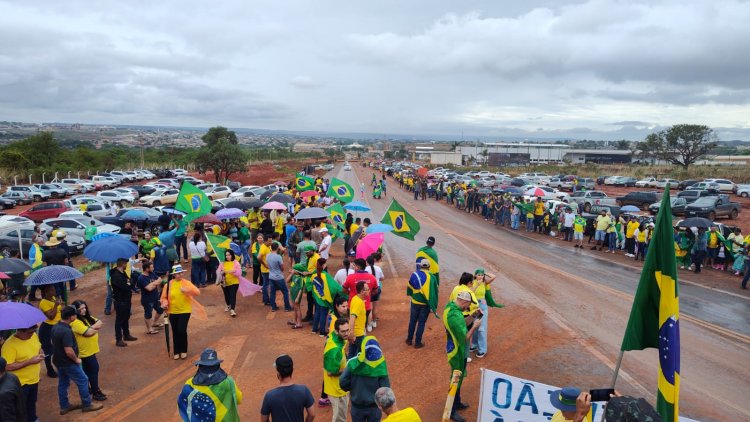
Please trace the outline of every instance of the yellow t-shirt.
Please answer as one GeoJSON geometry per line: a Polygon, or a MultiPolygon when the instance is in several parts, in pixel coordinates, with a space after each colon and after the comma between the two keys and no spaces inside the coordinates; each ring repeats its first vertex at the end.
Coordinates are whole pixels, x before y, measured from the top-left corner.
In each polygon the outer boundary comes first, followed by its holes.
{"type": "Polygon", "coordinates": [[[314,273],[316,272],[317,266],[317,261],[319,260],[320,256],[316,251],[312,256],[308,258],[307,272],[314,273]]]}
{"type": "Polygon", "coordinates": [[[281,235],[283,233],[285,222],[285,217],[282,215],[280,215],[276,217],[275,224],[275,232],[281,235]]]}
{"type": "Polygon", "coordinates": [[[603,218],[601,215],[597,217],[596,222],[596,230],[599,231],[603,231],[607,230],[612,222],[611,218],[607,216],[603,216],[603,218]]]}
{"type": "Polygon", "coordinates": [[[177,280],[172,280],[169,289],[169,314],[181,314],[192,313],[192,304],[189,297],[184,294],[180,289],[181,281],[177,280]]]}
{"type": "Polygon", "coordinates": [[[545,210],[545,206],[544,202],[540,201],[536,201],[535,203],[534,201],[534,215],[538,216],[542,216],[543,215],[545,210]]]}
{"type": "MultiPolygon", "coordinates": [[[[477,302],[477,298],[474,291],[466,285],[458,285],[453,289],[449,298],[449,301],[454,301],[460,292],[464,291],[468,291],[471,295],[474,302],[477,302]]],[[[476,303],[472,303],[470,306],[468,311],[464,311],[463,313],[465,316],[469,315],[474,312],[478,309],[478,305],[476,303]]]]}
{"type": "Polygon", "coordinates": [[[366,313],[365,303],[359,296],[355,295],[352,299],[350,305],[350,315],[355,315],[354,332],[355,337],[360,337],[365,335],[366,313]]]}
{"type": "Polygon", "coordinates": [[[93,336],[87,337],[83,334],[90,328],[86,324],[79,319],[77,319],[71,324],[71,328],[75,336],[75,338],[79,348],[79,357],[83,358],[91,356],[99,352],[98,331],[93,336]]]}
{"type": "Polygon", "coordinates": [[[485,299],[486,293],[486,284],[482,281],[474,279],[472,286],[473,287],[476,298],[480,300],[485,299]]]}
{"type": "Polygon", "coordinates": [[[627,225],[626,230],[626,238],[632,238],[636,229],[638,229],[640,225],[639,223],[634,221],[630,221],[627,225]]]}
{"type": "Polygon", "coordinates": [[[421,419],[417,412],[412,408],[408,407],[392,414],[381,421],[384,422],[421,422],[421,419]]]}
{"type": "MultiPolygon", "coordinates": [[[[345,342],[341,360],[339,368],[339,375],[332,376],[323,368],[324,392],[332,397],[342,397],[347,395],[348,393],[342,389],[341,390],[339,379],[341,374],[346,367],[347,359],[346,360],[347,350],[347,343],[345,342]]],[[[332,331],[330,335],[335,335],[332,331]]]]}
{"type": "MultiPolygon", "coordinates": [[[[572,419],[567,419],[563,416],[561,411],[557,411],[552,417],[551,422],[571,422],[574,420],[572,419]]],[[[588,415],[584,418],[584,421],[589,422],[591,422],[592,419],[592,415],[591,410],[588,415]]]]}
{"type": "MultiPolygon", "coordinates": [[[[45,313],[52,309],[55,305],[56,297],[53,297],[51,301],[46,299],[42,299],[39,304],[40,310],[45,313]]],[[[61,320],[61,312],[62,306],[59,306],[56,315],[53,320],[47,319],[43,322],[50,325],[54,325],[61,320]]]]}
{"type": "Polygon", "coordinates": [[[708,245],[706,245],[710,248],[714,248],[718,247],[718,237],[716,232],[709,232],[708,235],[708,245]]]}
{"type": "Polygon", "coordinates": [[[350,236],[354,234],[354,233],[359,227],[359,225],[352,223],[350,226],[350,236]]]}
{"type": "Polygon", "coordinates": [[[239,278],[233,274],[235,264],[234,261],[223,261],[223,267],[225,275],[225,285],[228,286],[239,284],[239,278]]]}
{"type": "MultiPolygon", "coordinates": [[[[14,335],[8,338],[3,345],[0,354],[9,364],[25,361],[39,355],[41,346],[38,336],[35,332],[28,340],[21,340],[14,335]]],[[[10,371],[18,377],[21,385],[31,385],[39,383],[40,379],[40,363],[32,364],[18,370],[10,371]]]]}
{"type": "Polygon", "coordinates": [[[260,257],[265,257],[271,252],[271,248],[264,243],[260,247],[258,255],[258,259],[261,264],[261,273],[269,273],[269,268],[265,265],[263,264],[264,260],[260,257]]]}
{"type": "Polygon", "coordinates": [[[260,219],[259,212],[255,212],[253,211],[248,213],[248,217],[249,225],[250,229],[258,229],[259,227],[260,219]]]}
{"type": "Polygon", "coordinates": [[[332,313],[330,313],[331,321],[328,332],[331,333],[335,332],[335,323],[338,318],[332,313]]]}

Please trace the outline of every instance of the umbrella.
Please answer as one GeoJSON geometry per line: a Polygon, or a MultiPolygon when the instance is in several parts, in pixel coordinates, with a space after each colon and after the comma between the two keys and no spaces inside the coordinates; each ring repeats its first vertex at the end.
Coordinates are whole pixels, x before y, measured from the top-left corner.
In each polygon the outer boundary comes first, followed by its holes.
{"type": "Polygon", "coordinates": [[[221,224],[221,222],[219,218],[215,215],[211,213],[210,213],[196,219],[191,222],[196,223],[200,223],[217,224],[221,224]]]}
{"type": "Polygon", "coordinates": [[[314,190],[310,190],[310,191],[301,192],[300,197],[304,198],[308,198],[313,196],[317,196],[321,194],[320,193],[314,190]]]}
{"type": "Polygon", "coordinates": [[[129,219],[148,219],[148,215],[145,211],[138,209],[131,209],[133,210],[129,210],[122,215],[121,218],[126,220],[129,219]]]}
{"type": "MultiPolygon", "coordinates": [[[[235,209],[245,210],[250,209],[256,207],[252,205],[251,201],[238,200],[234,200],[223,204],[227,208],[237,208],[235,209]]],[[[265,202],[261,201],[260,201],[261,205],[265,202]]]]}
{"type": "Polygon", "coordinates": [[[370,234],[381,233],[385,233],[393,231],[393,226],[389,224],[374,224],[367,227],[367,231],[368,235],[370,234]]]}
{"type": "Polygon", "coordinates": [[[313,219],[328,218],[329,216],[329,212],[321,208],[313,207],[309,207],[301,210],[294,216],[298,220],[313,219]]]}
{"type": "Polygon", "coordinates": [[[355,211],[370,211],[371,209],[365,203],[358,201],[354,201],[344,206],[343,208],[348,210],[355,211]]]}
{"type": "Polygon", "coordinates": [[[492,192],[492,190],[487,188],[482,188],[477,191],[480,194],[491,194],[492,192]]]}
{"type": "Polygon", "coordinates": [[[27,262],[23,260],[16,258],[5,258],[0,260],[0,271],[5,273],[12,274],[22,273],[31,269],[31,265],[27,262]]]}
{"type": "Polygon", "coordinates": [[[275,194],[269,198],[269,202],[273,201],[274,202],[278,202],[284,204],[292,203],[295,202],[293,197],[287,194],[282,193],[278,193],[276,194],[275,194]]]}
{"type": "Polygon", "coordinates": [[[269,199],[275,192],[271,190],[267,190],[260,195],[260,199],[265,200],[269,199]]]}
{"type": "Polygon", "coordinates": [[[377,251],[382,244],[384,240],[384,233],[369,233],[369,226],[367,229],[368,234],[363,238],[359,242],[356,249],[356,257],[365,259],[371,254],[377,251]]]}
{"type": "Polygon", "coordinates": [[[175,241],[176,233],[176,229],[174,229],[169,231],[163,232],[158,235],[158,238],[162,245],[166,247],[170,247],[174,245],[175,241]]]}
{"type": "Polygon", "coordinates": [[[122,237],[118,234],[116,233],[106,232],[102,232],[104,233],[99,233],[93,236],[92,235],[91,242],[96,241],[100,239],[112,237],[122,237]]]}
{"type": "Polygon", "coordinates": [[[714,223],[710,220],[705,218],[697,217],[692,217],[681,221],[676,225],[679,227],[686,227],[705,228],[709,228],[714,223]]]}
{"type": "Polygon", "coordinates": [[[96,262],[111,263],[115,262],[119,259],[128,259],[138,253],[138,247],[134,243],[127,239],[119,236],[91,242],[84,250],[84,256],[90,260],[96,262]]]}
{"type": "Polygon", "coordinates": [[[515,194],[519,194],[522,192],[520,188],[514,187],[507,187],[501,190],[505,191],[503,192],[515,194]]]}
{"type": "Polygon", "coordinates": [[[59,283],[83,277],[84,274],[74,268],[66,265],[51,265],[49,266],[43,267],[34,272],[22,283],[27,286],[36,286],[59,283]]]}
{"type": "Polygon", "coordinates": [[[240,209],[229,207],[217,211],[216,217],[222,220],[226,219],[239,218],[245,216],[245,212],[240,209]]]}
{"type": "Polygon", "coordinates": [[[0,279],[8,279],[11,277],[9,276],[5,273],[4,272],[0,272],[0,279]]]}
{"type": "Polygon", "coordinates": [[[176,215],[180,215],[184,216],[187,214],[184,212],[180,211],[173,208],[162,208],[162,212],[169,214],[176,215]]]}
{"type": "Polygon", "coordinates": [[[423,167],[417,170],[417,175],[421,177],[423,177],[427,175],[428,171],[429,170],[425,167],[423,167]]]}
{"type": "Polygon", "coordinates": [[[274,184],[274,185],[279,186],[285,186],[289,183],[282,181],[276,181],[274,184]]]}
{"type": "Polygon", "coordinates": [[[620,210],[622,212],[638,212],[642,211],[637,207],[632,205],[625,205],[627,206],[623,206],[620,210]]]}
{"type": "Polygon", "coordinates": [[[258,208],[264,205],[265,201],[261,199],[257,198],[253,198],[246,201],[243,201],[247,203],[248,209],[254,208],[258,208]]]}
{"type": "Polygon", "coordinates": [[[523,193],[525,194],[523,195],[537,197],[541,197],[545,196],[547,192],[540,188],[536,187],[534,188],[529,189],[523,193]]]}
{"type": "Polygon", "coordinates": [[[286,210],[287,206],[281,203],[273,201],[267,203],[261,207],[264,210],[286,210]]]}
{"type": "Polygon", "coordinates": [[[47,319],[43,312],[36,307],[25,303],[11,302],[2,302],[0,305],[0,330],[7,330],[29,328],[47,319]]]}

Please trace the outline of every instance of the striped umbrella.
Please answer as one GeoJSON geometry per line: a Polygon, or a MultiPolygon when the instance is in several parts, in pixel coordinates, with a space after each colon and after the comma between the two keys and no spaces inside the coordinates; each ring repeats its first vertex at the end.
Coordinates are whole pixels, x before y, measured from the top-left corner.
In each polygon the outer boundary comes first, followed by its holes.
{"type": "Polygon", "coordinates": [[[62,265],[52,265],[43,267],[33,273],[22,283],[27,286],[38,286],[63,282],[83,277],[83,273],[70,266],[62,265]]]}

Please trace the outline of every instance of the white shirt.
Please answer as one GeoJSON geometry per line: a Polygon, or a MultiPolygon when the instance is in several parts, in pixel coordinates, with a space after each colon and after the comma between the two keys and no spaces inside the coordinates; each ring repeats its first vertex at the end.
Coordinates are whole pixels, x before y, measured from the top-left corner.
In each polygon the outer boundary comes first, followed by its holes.
{"type": "Polygon", "coordinates": [[[319,250],[320,258],[323,258],[327,260],[329,259],[329,255],[332,242],[332,240],[331,236],[326,233],[325,237],[322,240],[320,244],[319,250]]]}
{"type": "Polygon", "coordinates": [[[201,258],[206,255],[206,244],[201,239],[197,244],[192,241],[188,245],[188,250],[190,255],[192,259],[196,259],[201,258]]]}
{"type": "Polygon", "coordinates": [[[334,280],[338,282],[342,286],[346,280],[347,276],[354,273],[354,270],[351,266],[350,268],[347,272],[346,268],[342,268],[338,270],[334,277],[334,280]]]}
{"type": "MultiPolygon", "coordinates": [[[[376,279],[378,283],[378,286],[382,287],[382,281],[384,278],[384,274],[380,266],[376,265],[374,265],[375,274],[373,274],[376,279]]],[[[372,271],[370,266],[369,265],[366,267],[366,271],[372,275],[372,271]]]]}
{"type": "Polygon", "coordinates": [[[564,216],[564,226],[567,227],[572,227],[574,223],[575,217],[575,215],[571,212],[569,213],[565,213],[564,216]]]}

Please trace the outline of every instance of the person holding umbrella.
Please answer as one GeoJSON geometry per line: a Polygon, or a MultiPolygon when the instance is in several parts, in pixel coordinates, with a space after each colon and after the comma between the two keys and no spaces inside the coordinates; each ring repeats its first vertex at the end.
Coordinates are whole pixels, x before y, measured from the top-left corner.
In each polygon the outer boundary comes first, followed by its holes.
{"type": "Polygon", "coordinates": [[[61,309],[63,304],[62,299],[55,296],[55,287],[51,284],[42,286],[42,299],[39,304],[39,308],[43,312],[47,319],[41,325],[39,329],[39,337],[44,353],[44,358],[47,374],[51,378],[56,378],[57,374],[52,364],[52,348],[51,337],[52,327],[60,321],[61,315],[61,309]]]}
{"type": "Polygon", "coordinates": [[[97,319],[90,314],[87,304],[81,300],[75,300],[72,305],[76,309],[77,317],[71,324],[71,328],[75,336],[76,342],[79,348],[79,357],[82,361],[81,366],[89,381],[89,390],[94,400],[99,401],[103,401],[108,398],[101,390],[99,386],[99,364],[96,355],[99,351],[99,345],[98,332],[102,328],[103,324],[101,320],[97,319]]]}
{"type": "MultiPolygon", "coordinates": [[[[182,266],[178,264],[172,267],[171,273],[174,278],[167,283],[166,287],[162,290],[161,301],[162,306],[166,311],[172,331],[174,346],[174,359],[186,359],[188,347],[188,338],[187,331],[189,320],[194,309],[198,315],[205,318],[205,310],[193,297],[200,295],[200,290],[193,284],[189,281],[181,278],[176,278],[179,274],[184,273],[182,266]]],[[[169,342],[167,346],[169,349],[169,342]]]]}

